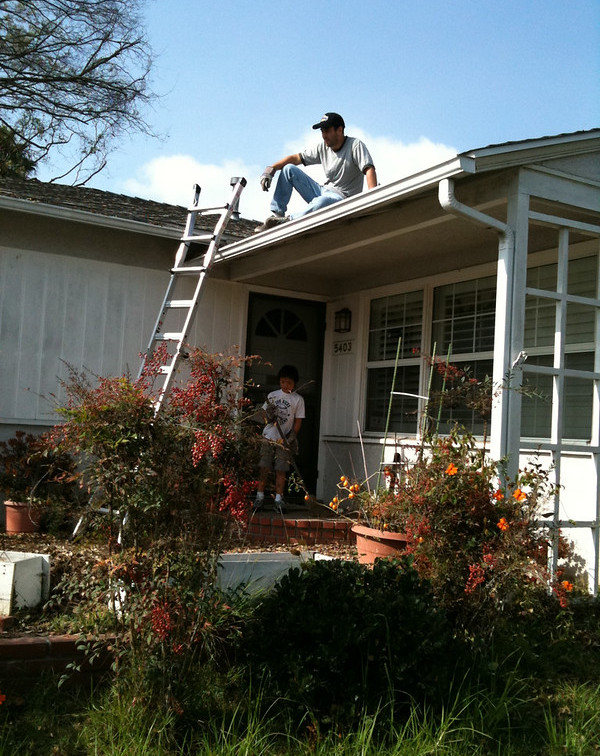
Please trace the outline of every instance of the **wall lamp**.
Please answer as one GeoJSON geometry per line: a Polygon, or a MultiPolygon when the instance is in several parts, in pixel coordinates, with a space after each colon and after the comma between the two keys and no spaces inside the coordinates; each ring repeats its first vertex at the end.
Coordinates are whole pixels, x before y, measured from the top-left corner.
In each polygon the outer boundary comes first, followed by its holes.
{"type": "Polygon", "coordinates": [[[344,308],[334,313],[334,331],[337,333],[346,333],[351,331],[352,321],[352,311],[348,308],[344,308]]]}

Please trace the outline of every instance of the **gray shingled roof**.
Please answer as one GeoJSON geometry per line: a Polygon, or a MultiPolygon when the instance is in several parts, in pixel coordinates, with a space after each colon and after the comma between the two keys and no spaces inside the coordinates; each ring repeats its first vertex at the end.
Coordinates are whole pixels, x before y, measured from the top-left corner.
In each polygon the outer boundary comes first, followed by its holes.
{"type": "MultiPolygon", "coordinates": [[[[50,206],[72,209],[106,217],[144,222],[161,228],[183,230],[187,212],[185,207],[148,200],[86,187],[42,182],[36,179],[24,179],[0,177],[0,195],[50,206]]],[[[241,239],[253,233],[255,222],[242,219],[229,223],[226,236],[236,239],[241,239]]],[[[199,221],[197,227],[210,229],[214,228],[214,218],[209,217],[203,221],[199,221]]]]}

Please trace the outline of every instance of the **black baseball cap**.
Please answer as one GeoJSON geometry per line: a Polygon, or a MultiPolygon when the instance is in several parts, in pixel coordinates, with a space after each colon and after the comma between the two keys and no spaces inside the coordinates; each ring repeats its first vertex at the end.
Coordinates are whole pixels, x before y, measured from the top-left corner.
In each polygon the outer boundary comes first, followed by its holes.
{"type": "Polygon", "coordinates": [[[320,129],[333,127],[337,128],[340,127],[345,128],[345,124],[344,120],[340,114],[333,112],[329,112],[324,114],[318,123],[312,126],[313,129],[320,129]]]}

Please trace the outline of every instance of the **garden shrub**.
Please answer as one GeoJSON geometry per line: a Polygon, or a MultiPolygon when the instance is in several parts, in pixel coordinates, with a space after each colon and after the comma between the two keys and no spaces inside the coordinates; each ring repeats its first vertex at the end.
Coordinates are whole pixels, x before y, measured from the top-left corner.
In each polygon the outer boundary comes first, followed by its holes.
{"type": "Polygon", "coordinates": [[[246,403],[238,377],[246,360],[236,356],[210,355],[194,349],[188,359],[190,378],[184,384],[174,387],[157,415],[154,410],[156,369],[164,361],[159,358],[148,361],[146,372],[136,381],[126,376],[102,378],[71,369],[69,379],[64,385],[67,397],[66,404],[58,409],[66,421],[55,428],[54,439],[58,449],[67,451],[81,461],[80,480],[94,500],[129,520],[128,533],[140,545],[168,533],[196,531],[199,536],[209,520],[214,527],[213,513],[226,514],[242,520],[247,516],[256,463],[254,430],[243,420],[246,403]]]}
{"type": "Polygon", "coordinates": [[[388,487],[375,490],[342,476],[334,504],[352,501],[360,520],[376,528],[404,533],[407,537],[407,551],[414,559],[414,567],[422,578],[430,581],[436,598],[452,617],[457,627],[468,637],[476,636],[486,645],[500,629],[511,633],[515,622],[525,626],[529,624],[529,615],[556,613],[568,605],[569,596],[577,592],[577,566],[574,562],[572,548],[558,532],[550,531],[540,525],[544,511],[553,511],[555,490],[547,470],[535,462],[520,470],[513,481],[506,475],[504,462],[491,460],[472,434],[455,425],[446,436],[430,436],[424,440],[413,463],[405,465],[388,487]],[[548,565],[548,553],[555,537],[562,566],[553,575],[548,565]],[[546,607],[549,591],[554,597],[554,606],[546,607]],[[567,567],[571,580],[564,579],[567,567]]]}
{"type": "Polygon", "coordinates": [[[424,700],[442,689],[452,671],[453,643],[444,612],[438,608],[428,584],[420,579],[408,561],[377,560],[372,570],[354,562],[333,560],[309,563],[302,570],[292,569],[260,603],[243,637],[253,686],[257,690],[262,682],[270,697],[288,698],[301,712],[305,708],[322,720],[350,721],[360,713],[373,712],[391,697],[404,704],[408,699],[424,700]]]}

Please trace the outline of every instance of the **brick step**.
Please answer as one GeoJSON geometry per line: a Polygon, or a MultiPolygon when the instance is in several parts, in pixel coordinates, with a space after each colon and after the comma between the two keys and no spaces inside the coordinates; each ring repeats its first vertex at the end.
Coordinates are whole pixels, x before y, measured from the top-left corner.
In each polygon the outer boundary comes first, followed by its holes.
{"type": "Polygon", "coordinates": [[[56,636],[26,636],[0,639],[0,691],[5,692],[26,689],[44,673],[50,671],[60,674],[67,671],[70,664],[74,662],[80,665],[80,671],[73,677],[80,681],[93,675],[105,672],[110,668],[113,658],[111,646],[111,639],[107,638],[103,649],[90,665],[83,650],[79,648],[83,642],[80,636],[58,635],[56,636]]]}
{"type": "Polygon", "coordinates": [[[311,517],[301,511],[293,511],[284,513],[259,511],[253,514],[248,524],[247,533],[248,540],[254,543],[270,543],[315,545],[332,543],[355,544],[355,537],[351,530],[352,522],[348,520],[311,517]]]}

